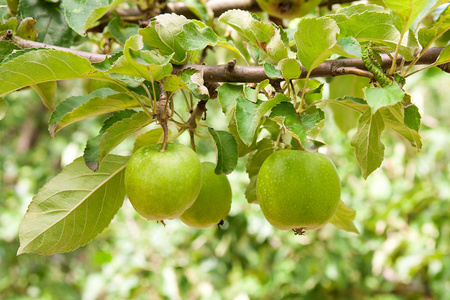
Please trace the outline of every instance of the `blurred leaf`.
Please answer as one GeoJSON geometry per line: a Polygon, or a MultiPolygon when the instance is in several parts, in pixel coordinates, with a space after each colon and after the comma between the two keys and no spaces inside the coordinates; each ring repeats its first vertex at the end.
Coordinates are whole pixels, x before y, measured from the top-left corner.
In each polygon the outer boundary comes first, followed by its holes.
{"type": "Polygon", "coordinates": [[[36,19],[36,25],[35,27],[38,31],[37,41],[57,46],[70,47],[76,34],[65,22],[64,11],[60,2],[56,3],[51,3],[40,0],[21,0],[19,6],[19,14],[22,19],[29,17],[36,19]]]}
{"type": "Polygon", "coordinates": [[[356,216],[356,211],[352,210],[345,205],[341,199],[339,202],[339,204],[336,212],[331,219],[330,222],[332,224],[340,229],[358,234],[360,234],[358,230],[353,222],[356,216]]]}
{"type": "Polygon", "coordinates": [[[104,161],[98,172],[94,173],[86,167],[82,158],[77,159],[69,165],[58,175],[49,181],[38,193],[31,202],[19,228],[20,246],[17,254],[28,253],[35,253],[47,255],[64,252],[71,251],[86,244],[91,241],[108,226],[122,204],[125,196],[125,192],[123,180],[125,167],[129,157],[109,155],[104,161]]]}
{"type": "Polygon", "coordinates": [[[333,103],[350,108],[351,109],[360,113],[365,113],[368,107],[368,106],[364,99],[355,97],[351,97],[345,96],[346,97],[336,99],[334,100],[330,100],[327,102],[332,103],[333,103]]]}
{"type": "Polygon", "coordinates": [[[217,160],[215,171],[216,175],[225,174],[230,174],[235,168],[237,164],[238,160],[238,146],[235,137],[230,133],[225,131],[215,130],[212,128],[208,128],[208,130],[213,139],[216,148],[217,160]]]}
{"type": "Polygon", "coordinates": [[[363,91],[367,102],[372,110],[372,114],[375,114],[380,107],[388,106],[393,105],[402,101],[405,94],[403,90],[395,84],[390,85],[385,87],[371,88],[367,88],[363,91]]]}
{"type": "Polygon", "coordinates": [[[120,44],[125,45],[126,41],[132,36],[136,35],[139,33],[138,31],[140,27],[136,24],[127,23],[123,21],[120,17],[116,16],[111,19],[111,20],[108,24],[107,28],[111,34],[120,44]]]}
{"type": "Polygon", "coordinates": [[[358,130],[352,139],[351,143],[355,150],[355,154],[363,176],[365,179],[376,169],[380,166],[384,158],[384,150],[385,148],[380,139],[382,133],[384,129],[384,119],[379,111],[373,114],[371,112],[370,108],[359,118],[358,130]]]}
{"type": "Polygon", "coordinates": [[[135,108],[140,106],[137,100],[126,93],[121,93],[108,88],[102,88],[84,96],[73,96],[60,103],[53,112],[49,120],[49,131],[52,137],[60,130],[68,125],[81,120],[92,117],[128,108],[135,108]]]}
{"type": "Polygon", "coordinates": [[[418,33],[418,39],[423,48],[427,47],[447,31],[450,30],[450,6],[447,6],[445,10],[441,13],[439,17],[432,25],[425,28],[421,28],[418,33]]]}
{"type": "Polygon", "coordinates": [[[404,111],[404,122],[406,126],[413,130],[418,131],[420,127],[420,123],[421,117],[418,107],[415,105],[411,105],[407,107],[406,107],[404,111]]]}
{"type": "MultiPolygon", "coordinates": [[[[405,117],[400,104],[396,105],[384,107],[379,110],[383,118],[385,125],[392,129],[404,137],[410,142],[412,146],[417,147],[418,151],[421,151],[422,145],[421,138],[417,131],[410,128],[406,124],[406,109],[405,112],[405,117]]],[[[411,122],[418,116],[413,114],[407,118],[412,118],[411,122]]],[[[419,117],[419,126],[420,124],[420,114],[419,117]]]]}
{"type": "Polygon", "coordinates": [[[0,120],[1,120],[5,117],[7,109],[7,106],[5,100],[2,98],[0,98],[0,120]]]}
{"type": "Polygon", "coordinates": [[[49,82],[45,82],[30,86],[37,92],[43,103],[51,112],[55,109],[55,92],[57,87],[57,83],[55,81],[51,81],[49,82]]]}
{"type": "Polygon", "coordinates": [[[112,8],[116,6],[125,0],[97,0],[93,1],[75,0],[63,0],[62,3],[64,8],[65,16],[67,22],[72,29],[81,35],[85,35],[86,30],[90,28],[95,27],[98,23],[97,21],[104,15],[112,8]]]}
{"type": "Polygon", "coordinates": [[[372,4],[355,4],[353,5],[344,7],[339,9],[336,13],[336,14],[340,14],[345,15],[349,17],[356,14],[360,14],[367,11],[384,12],[385,10],[383,6],[372,4]]]}
{"type": "Polygon", "coordinates": [[[163,141],[164,133],[162,128],[157,128],[152,130],[151,130],[142,134],[137,137],[134,144],[133,153],[135,152],[142,147],[154,144],[162,143],[163,141]]]}
{"type": "Polygon", "coordinates": [[[395,0],[384,0],[384,2],[387,6],[389,8],[397,13],[400,19],[403,26],[397,29],[401,30],[402,27],[409,28],[411,25],[419,15],[426,5],[428,1],[418,0],[405,0],[401,1],[395,0]]]}
{"type": "Polygon", "coordinates": [[[52,49],[41,49],[24,53],[13,60],[8,61],[0,65],[0,78],[3,78],[0,82],[0,97],[25,87],[32,85],[50,81],[54,81],[66,79],[85,78],[105,78],[105,75],[93,68],[88,60],[71,53],[52,49]],[[32,65],[33,72],[29,72],[32,65]],[[72,67],[76,65],[76,69],[72,67]]]}
{"type": "Polygon", "coordinates": [[[246,166],[246,171],[249,177],[250,182],[247,186],[245,193],[245,196],[249,204],[250,203],[257,203],[256,184],[257,180],[257,176],[261,167],[261,166],[267,157],[274,152],[275,148],[275,144],[273,140],[265,138],[257,143],[256,147],[256,151],[249,155],[246,166]]]}
{"type": "Polygon", "coordinates": [[[86,146],[84,154],[85,164],[92,170],[96,172],[103,160],[111,150],[121,143],[125,139],[155,120],[148,116],[145,112],[125,111],[121,111],[114,114],[113,116],[106,120],[99,134],[96,138],[89,140],[86,146]]]}
{"type": "Polygon", "coordinates": [[[16,34],[18,36],[24,39],[30,40],[34,41],[37,38],[38,34],[37,29],[34,28],[36,24],[36,20],[35,19],[31,17],[27,17],[21,21],[17,29],[16,34]]]}
{"type": "Polygon", "coordinates": [[[189,9],[192,12],[201,20],[205,22],[207,22],[210,18],[210,14],[206,5],[204,1],[200,0],[184,0],[183,2],[189,9]]]}
{"type": "Polygon", "coordinates": [[[21,50],[21,48],[12,43],[11,43],[7,41],[0,41],[0,65],[4,59],[14,51],[17,50],[21,50]]]}
{"type": "Polygon", "coordinates": [[[257,126],[261,120],[262,116],[278,104],[282,102],[287,102],[291,100],[285,94],[277,94],[275,97],[267,101],[259,101],[256,103],[251,102],[243,98],[239,97],[236,99],[237,103],[235,115],[236,115],[237,130],[244,143],[249,146],[252,142],[254,138],[257,126]]]}

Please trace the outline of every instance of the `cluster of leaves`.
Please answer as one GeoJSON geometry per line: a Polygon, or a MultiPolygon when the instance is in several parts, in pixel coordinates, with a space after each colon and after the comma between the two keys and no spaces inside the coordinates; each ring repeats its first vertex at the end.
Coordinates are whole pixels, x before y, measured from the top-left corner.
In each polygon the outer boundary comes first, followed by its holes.
{"type": "MultiPolygon", "coordinates": [[[[231,10],[218,17],[220,24],[213,25],[208,9],[199,1],[190,6],[202,21],[192,20],[173,14],[163,14],[151,19],[145,28],[126,23],[116,14],[105,15],[120,4],[120,0],[101,4],[67,0],[55,3],[30,1],[9,1],[1,13],[0,31],[6,35],[0,43],[1,54],[0,71],[0,97],[29,86],[37,91],[46,106],[53,111],[49,121],[49,131],[53,135],[66,126],[91,117],[109,114],[98,135],[87,142],[83,158],[77,159],[41,189],[31,203],[20,229],[21,246],[18,253],[29,252],[48,254],[73,250],[89,242],[107,226],[120,207],[125,196],[123,176],[128,158],[109,154],[121,142],[158,120],[158,100],[164,92],[169,94],[167,109],[169,121],[176,129],[168,140],[174,140],[186,130],[201,137],[202,126],[197,127],[200,118],[194,118],[195,127],[182,116],[184,110],[195,111],[195,99],[205,101],[213,97],[200,70],[185,68],[175,74],[173,66],[202,62],[209,48],[222,48],[243,63],[263,66],[268,79],[252,85],[226,83],[217,88],[219,101],[224,114],[230,119],[227,131],[208,128],[217,149],[217,173],[231,174],[239,157],[248,156],[247,170],[250,180],[246,195],[249,202],[257,202],[255,188],[258,171],[265,158],[276,149],[289,148],[315,151],[324,144],[316,139],[324,125],[325,115],[323,108],[330,102],[360,113],[357,132],[351,141],[364,178],[380,166],[384,157],[384,147],[380,138],[386,126],[403,136],[420,151],[422,145],[419,133],[420,115],[410,96],[402,88],[413,66],[433,43],[449,29],[450,8],[446,8],[430,26],[419,29],[419,24],[428,14],[446,1],[384,1],[389,10],[377,5],[353,5],[319,18],[302,18],[294,30],[286,30],[272,23],[261,21],[257,16],[245,11],[231,10]],[[371,86],[364,88],[364,98],[342,95],[334,99],[322,99],[323,82],[309,79],[311,72],[330,57],[364,58],[377,68],[367,67],[373,73],[371,86]],[[69,46],[87,39],[95,41],[96,37],[83,38],[87,30],[100,24],[104,20],[108,21],[102,36],[114,41],[119,50],[101,62],[93,63],[69,51],[46,49],[21,50],[14,43],[16,37],[35,40],[37,27],[39,41],[61,46],[69,46]],[[54,94],[57,80],[80,79],[102,80],[106,85],[86,95],[71,97],[57,103],[54,94]],[[387,74],[380,74],[379,61],[381,52],[392,53],[393,62],[400,54],[405,60],[399,68],[394,62],[387,74]],[[225,24],[234,30],[231,35],[225,24]],[[405,61],[411,62],[408,67],[404,66],[405,61]],[[81,13],[72,14],[75,9],[81,13]]],[[[134,151],[143,145],[162,141],[162,129],[154,129],[137,136],[134,151]]],[[[436,61],[428,67],[450,62],[450,46],[446,46],[436,61]]],[[[4,100],[0,98],[0,112],[7,110],[4,100]]]]}

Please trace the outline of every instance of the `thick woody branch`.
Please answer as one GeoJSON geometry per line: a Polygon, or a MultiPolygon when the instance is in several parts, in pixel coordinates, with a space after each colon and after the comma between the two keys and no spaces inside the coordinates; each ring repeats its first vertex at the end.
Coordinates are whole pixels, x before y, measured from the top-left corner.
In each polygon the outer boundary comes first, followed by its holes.
{"type": "MultiPolygon", "coordinates": [[[[242,66],[236,65],[234,60],[224,65],[189,65],[173,66],[173,73],[176,74],[181,70],[189,68],[196,69],[203,72],[203,77],[205,82],[242,82],[257,83],[269,78],[265,73],[263,67],[259,66],[242,66]]],[[[360,76],[372,77],[371,73],[367,71],[362,59],[343,59],[327,60],[320,65],[311,72],[310,77],[328,77],[353,74],[360,76]]],[[[12,42],[22,48],[50,48],[73,53],[87,59],[92,62],[99,62],[104,60],[108,56],[103,54],[98,54],[61,47],[46,44],[22,39],[18,37],[13,37],[12,42]]],[[[431,65],[436,61],[444,47],[435,47],[427,50],[416,63],[416,65],[431,65]]],[[[383,70],[388,70],[391,66],[392,60],[387,54],[381,54],[382,61],[381,65],[383,70]]],[[[302,67],[302,73],[300,78],[305,78],[307,74],[307,70],[302,67]]],[[[403,57],[399,55],[397,59],[397,65],[400,65],[403,57]]],[[[412,62],[405,62],[406,66],[412,62]]],[[[277,80],[281,81],[282,77],[277,80]]]]}

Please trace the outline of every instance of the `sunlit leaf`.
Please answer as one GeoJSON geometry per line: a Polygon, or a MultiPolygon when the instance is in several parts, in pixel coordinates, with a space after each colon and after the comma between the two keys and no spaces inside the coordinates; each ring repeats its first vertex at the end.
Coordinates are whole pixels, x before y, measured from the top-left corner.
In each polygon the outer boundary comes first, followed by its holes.
{"type": "Polygon", "coordinates": [[[36,195],[31,202],[19,228],[20,247],[17,254],[34,253],[47,255],[64,252],[71,251],[84,245],[91,241],[107,227],[122,204],[125,196],[124,179],[124,172],[128,157],[109,155],[104,161],[100,169],[96,172],[91,171],[85,165],[82,157],[78,158],[58,175],[49,181],[36,195]]]}
{"type": "Polygon", "coordinates": [[[358,234],[360,233],[353,222],[357,213],[353,210],[352,210],[345,205],[341,199],[339,202],[339,204],[336,212],[331,219],[330,222],[332,224],[340,229],[358,234]]]}

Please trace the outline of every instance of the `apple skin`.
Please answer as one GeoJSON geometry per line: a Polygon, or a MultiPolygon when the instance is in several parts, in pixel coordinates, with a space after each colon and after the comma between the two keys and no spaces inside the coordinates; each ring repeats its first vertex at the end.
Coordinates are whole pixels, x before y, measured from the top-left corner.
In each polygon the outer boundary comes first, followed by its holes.
{"type": "Polygon", "coordinates": [[[200,191],[202,179],[202,173],[200,161],[196,153],[190,148],[181,144],[173,143],[168,143],[165,151],[160,151],[160,145],[152,145],[140,148],[130,159],[126,168],[125,175],[125,186],[129,200],[135,209],[140,215],[149,220],[156,220],[173,219],[178,217],[193,204],[200,191]]]}
{"type": "Polygon", "coordinates": [[[276,228],[282,230],[298,229],[311,230],[318,229],[327,224],[337,210],[340,198],[340,181],[338,173],[334,164],[328,157],[322,154],[296,150],[281,150],[270,155],[262,165],[257,180],[257,197],[262,211],[268,222],[276,228]]]}
{"type": "Polygon", "coordinates": [[[214,171],[215,167],[215,164],[208,162],[202,162],[202,186],[199,194],[193,205],[189,208],[180,216],[180,220],[187,225],[196,228],[207,228],[217,224],[228,215],[231,207],[232,193],[231,187],[227,177],[223,174],[217,176],[214,171]]]}

